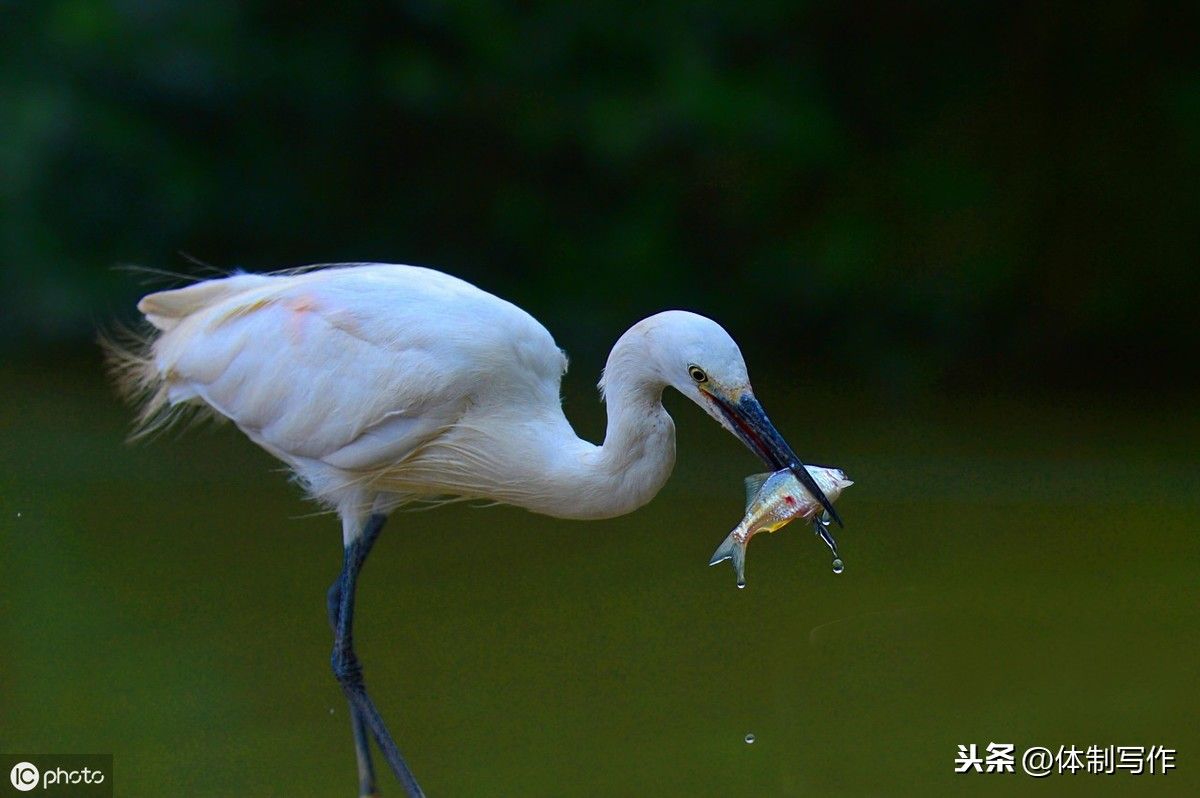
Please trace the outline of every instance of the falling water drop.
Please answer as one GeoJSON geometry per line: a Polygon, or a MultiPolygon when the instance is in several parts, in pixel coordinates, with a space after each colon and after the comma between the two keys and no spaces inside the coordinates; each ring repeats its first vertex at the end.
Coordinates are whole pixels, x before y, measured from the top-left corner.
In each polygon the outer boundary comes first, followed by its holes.
{"type": "Polygon", "coordinates": [[[832,520],[830,515],[828,511],[825,511],[820,517],[820,521],[823,526],[828,527],[831,525],[832,520]]]}
{"type": "Polygon", "coordinates": [[[843,561],[839,558],[835,558],[832,562],[832,569],[835,574],[841,574],[844,569],[844,565],[843,561]]]}
{"type": "Polygon", "coordinates": [[[756,740],[756,736],[752,733],[746,733],[744,740],[746,744],[754,744],[756,740]]]}
{"type": "Polygon", "coordinates": [[[746,587],[746,583],[744,579],[738,579],[738,580],[736,584],[738,589],[743,589],[746,587]]]}

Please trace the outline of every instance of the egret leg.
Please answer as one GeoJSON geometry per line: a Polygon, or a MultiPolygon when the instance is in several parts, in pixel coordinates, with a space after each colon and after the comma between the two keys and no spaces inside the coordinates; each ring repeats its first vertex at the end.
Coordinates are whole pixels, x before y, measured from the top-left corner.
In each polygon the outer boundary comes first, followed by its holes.
{"type": "MultiPolygon", "coordinates": [[[[352,729],[355,743],[359,782],[359,798],[375,798],[378,794],[375,783],[375,775],[369,745],[369,734],[365,719],[353,702],[348,700],[352,729]]],[[[330,623],[335,635],[337,634],[342,592],[342,582],[340,578],[333,583],[327,594],[327,605],[330,623]]]]}
{"type": "Polygon", "coordinates": [[[335,627],[335,640],[331,661],[333,670],[351,706],[360,766],[360,789],[365,786],[372,789],[374,783],[364,785],[364,759],[367,764],[366,776],[373,782],[364,731],[369,730],[386,760],[410,798],[423,798],[424,794],[387,729],[374,704],[369,697],[363,678],[362,667],[353,649],[352,624],[357,575],[387,518],[382,514],[372,514],[368,519],[361,535],[345,546],[342,572],[330,593],[338,592],[340,598],[335,627]]]}

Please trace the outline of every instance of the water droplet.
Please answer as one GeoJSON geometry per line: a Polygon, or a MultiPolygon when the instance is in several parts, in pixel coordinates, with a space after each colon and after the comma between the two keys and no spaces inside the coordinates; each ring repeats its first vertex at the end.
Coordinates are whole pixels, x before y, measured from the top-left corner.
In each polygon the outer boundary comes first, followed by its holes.
{"type": "Polygon", "coordinates": [[[832,562],[832,569],[835,574],[841,574],[844,569],[844,565],[843,561],[839,558],[835,558],[832,562]]]}
{"type": "Polygon", "coordinates": [[[329,710],[329,714],[332,715],[336,714],[335,713],[335,711],[333,707],[332,706],[329,710]]]}
{"type": "Polygon", "coordinates": [[[746,744],[754,744],[756,740],[756,736],[752,733],[746,733],[744,740],[746,744]]]}
{"type": "Polygon", "coordinates": [[[746,583],[744,579],[739,579],[736,584],[738,589],[743,589],[746,587],[746,583]]]}
{"type": "Polygon", "coordinates": [[[820,516],[820,521],[823,526],[830,527],[832,520],[827,510],[820,516]]]}

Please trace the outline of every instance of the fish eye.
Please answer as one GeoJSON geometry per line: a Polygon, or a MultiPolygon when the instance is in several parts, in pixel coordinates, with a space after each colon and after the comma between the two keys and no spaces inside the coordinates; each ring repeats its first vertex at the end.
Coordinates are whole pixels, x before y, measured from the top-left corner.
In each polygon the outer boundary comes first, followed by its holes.
{"type": "Polygon", "coordinates": [[[693,380],[698,383],[705,383],[708,379],[706,374],[702,369],[695,365],[690,365],[688,368],[689,373],[693,380]]]}

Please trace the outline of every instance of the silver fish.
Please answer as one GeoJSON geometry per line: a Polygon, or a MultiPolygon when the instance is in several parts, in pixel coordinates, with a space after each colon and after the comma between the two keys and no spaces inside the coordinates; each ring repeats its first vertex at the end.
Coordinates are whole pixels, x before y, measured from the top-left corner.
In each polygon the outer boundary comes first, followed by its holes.
{"type": "MultiPolygon", "coordinates": [[[[835,570],[839,570],[841,563],[836,544],[828,528],[829,518],[828,512],[822,513],[822,503],[803,486],[790,469],[782,469],[776,472],[752,475],[745,480],[747,500],[745,516],[712,555],[710,566],[728,559],[732,560],[737,576],[738,587],[745,587],[745,554],[749,540],[759,532],[774,532],[799,517],[811,520],[814,529],[830,548],[835,558],[835,570]]],[[[853,484],[840,469],[811,466],[804,467],[832,503],[844,489],[853,484]]]]}

